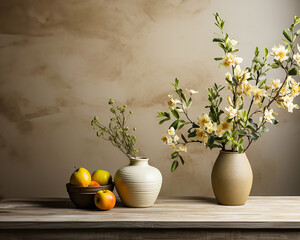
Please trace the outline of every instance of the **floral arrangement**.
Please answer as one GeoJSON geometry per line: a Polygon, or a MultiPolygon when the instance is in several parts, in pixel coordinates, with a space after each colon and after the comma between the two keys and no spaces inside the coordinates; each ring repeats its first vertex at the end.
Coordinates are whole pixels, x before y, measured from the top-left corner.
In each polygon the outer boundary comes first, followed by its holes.
{"type": "Polygon", "coordinates": [[[215,25],[219,28],[221,33],[218,37],[213,39],[221,48],[224,52],[224,56],[215,58],[215,60],[220,62],[219,67],[225,67],[230,71],[225,74],[225,79],[230,94],[227,98],[228,104],[224,109],[221,108],[222,98],[220,92],[226,87],[215,84],[210,88],[208,88],[208,105],[205,107],[210,111],[198,117],[197,121],[193,121],[189,116],[188,112],[192,104],[192,96],[198,91],[186,89],[186,91],[179,87],[179,80],[176,78],[173,86],[176,94],[176,98],[168,94],[169,100],[168,99],[169,112],[159,112],[157,117],[164,118],[158,123],[161,124],[170,120],[174,120],[165,134],[163,134],[162,141],[173,149],[171,156],[173,160],[171,171],[173,171],[179,166],[179,159],[183,165],[185,163],[181,153],[187,152],[187,145],[196,142],[201,143],[210,149],[219,148],[224,151],[230,151],[242,153],[246,151],[252,143],[258,139],[262,133],[269,131],[267,124],[277,124],[276,115],[278,114],[270,107],[276,102],[278,107],[286,109],[291,113],[295,109],[299,109],[298,105],[293,103],[295,97],[300,94],[300,85],[293,77],[299,73],[300,59],[300,48],[297,43],[297,50],[295,46],[295,41],[298,35],[300,35],[300,30],[295,30],[296,25],[300,23],[300,17],[295,16],[293,24],[282,32],[284,36],[283,43],[273,47],[271,54],[265,46],[262,57],[258,48],[256,46],[251,66],[242,69],[241,64],[244,60],[233,53],[240,51],[237,47],[238,43],[235,39],[231,39],[228,34],[224,32],[224,22],[216,12],[215,17],[215,25]],[[284,73],[284,79],[272,79],[267,77],[268,72],[274,69],[281,69],[284,73]],[[176,131],[188,125],[188,131],[179,137],[176,131]]]}
{"type": "MultiPolygon", "coordinates": [[[[129,127],[125,126],[129,115],[133,114],[133,112],[129,110],[129,114],[126,114],[127,105],[119,106],[114,106],[114,99],[110,98],[108,102],[109,105],[111,105],[110,111],[113,115],[108,126],[105,126],[99,122],[99,119],[96,115],[91,122],[93,129],[97,131],[96,134],[97,136],[103,138],[104,140],[111,141],[112,145],[120,149],[128,158],[135,157],[135,155],[138,151],[134,146],[136,143],[136,136],[129,134],[129,127]]],[[[135,127],[131,130],[136,131],[135,127]]]]}

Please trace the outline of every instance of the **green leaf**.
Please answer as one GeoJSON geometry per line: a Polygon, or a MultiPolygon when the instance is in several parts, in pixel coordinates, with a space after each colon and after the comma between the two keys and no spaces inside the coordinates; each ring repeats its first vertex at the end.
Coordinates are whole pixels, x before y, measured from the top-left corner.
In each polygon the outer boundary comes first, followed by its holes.
{"type": "Polygon", "coordinates": [[[277,125],[278,123],[278,121],[274,119],[271,120],[273,125],[277,125]]]}
{"type": "Polygon", "coordinates": [[[256,134],[254,133],[248,133],[247,136],[251,138],[252,140],[256,140],[260,137],[256,134]]]}
{"type": "Polygon", "coordinates": [[[184,135],[182,134],[181,133],[181,137],[186,144],[187,142],[187,141],[184,135]]]}
{"type": "Polygon", "coordinates": [[[258,88],[262,88],[262,87],[266,82],[267,79],[263,79],[265,80],[260,81],[258,88]]]}
{"type": "Polygon", "coordinates": [[[178,153],[177,150],[175,153],[174,151],[171,155],[172,160],[173,159],[177,157],[178,153]]]}
{"type": "Polygon", "coordinates": [[[156,117],[164,117],[164,116],[163,112],[158,112],[158,116],[156,117]]]}
{"type": "Polygon", "coordinates": [[[213,59],[216,61],[219,61],[224,59],[220,57],[219,57],[213,59]]]}
{"type": "Polygon", "coordinates": [[[221,24],[221,29],[223,29],[225,21],[222,21],[221,24]]]}
{"type": "Polygon", "coordinates": [[[267,47],[264,47],[264,52],[266,58],[268,54],[268,50],[267,47]]]}
{"type": "Polygon", "coordinates": [[[263,125],[261,131],[262,133],[267,132],[269,132],[269,128],[267,126],[263,125]]]}
{"type": "Polygon", "coordinates": [[[171,112],[176,119],[179,119],[179,114],[177,110],[175,109],[174,108],[171,112]]]}
{"type": "Polygon", "coordinates": [[[158,116],[156,117],[163,117],[170,118],[170,114],[166,112],[158,112],[158,116]]]}
{"type": "Polygon", "coordinates": [[[196,135],[196,130],[194,130],[194,131],[189,133],[188,136],[188,138],[191,138],[196,136],[197,134],[196,135]]]}
{"type": "Polygon", "coordinates": [[[181,161],[182,165],[184,165],[184,160],[181,155],[178,155],[181,161]]]}
{"type": "Polygon", "coordinates": [[[238,130],[236,130],[232,132],[231,136],[234,137],[235,137],[238,132],[238,130]]]}
{"type": "Polygon", "coordinates": [[[168,118],[166,118],[162,120],[159,122],[159,126],[160,125],[169,120],[171,119],[168,118]]]}
{"type": "Polygon", "coordinates": [[[190,107],[192,102],[192,98],[189,98],[188,102],[187,103],[187,108],[189,108],[190,107]]]}
{"type": "Polygon", "coordinates": [[[259,54],[259,51],[257,46],[255,49],[255,56],[256,58],[259,54]]]}
{"type": "Polygon", "coordinates": [[[178,166],[178,161],[176,160],[174,161],[173,161],[171,169],[171,172],[174,172],[178,166]]]}
{"type": "Polygon", "coordinates": [[[180,124],[182,125],[179,125],[177,130],[179,130],[186,125],[184,124],[180,124]]]}
{"type": "Polygon", "coordinates": [[[275,69],[278,68],[279,68],[279,64],[274,63],[270,65],[271,67],[275,69]]]}
{"type": "Polygon", "coordinates": [[[244,136],[248,133],[247,132],[243,130],[239,130],[238,132],[239,136],[244,136]]]}
{"type": "Polygon", "coordinates": [[[289,46],[291,46],[291,43],[286,40],[287,39],[282,39],[283,42],[289,46]]]}
{"type": "Polygon", "coordinates": [[[296,33],[297,36],[300,35],[300,29],[298,29],[296,33]]]}
{"type": "Polygon", "coordinates": [[[219,46],[225,51],[226,51],[226,47],[221,43],[218,43],[219,46]]]}
{"type": "Polygon", "coordinates": [[[175,78],[175,86],[177,89],[179,82],[178,78],[175,78]]]}
{"type": "Polygon", "coordinates": [[[283,34],[288,41],[292,43],[292,38],[289,33],[285,30],[283,30],[283,34]]]}
{"type": "Polygon", "coordinates": [[[298,73],[298,72],[297,68],[292,68],[288,73],[288,74],[294,76],[292,75],[297,75],[298,73]]]}
{"type": "Polygon", "coordinates": [[[214,147],[212,146],[214,142],[214,138],[213,137],[209,137],[207,144],[207,146],[211,149],[214,147]]]}
{"type": "Polygon", "coordinates": [[[169,128],[173,127],[176,131],[177,130],[179,122],[179,120],[174,121],[172,124],[171,124],[169,128]]]}
{"type": "Polygon", "coordinates": [[[182,90],[180,94],[180,95],[184,102],[186,102],[186,97],[184,93],[182,93],[182,90]]]}
{"type": "Polygon", "coordinates": [[[294,19],[294,25],[297,25],[300,21],[300,16],[295,16],[294,19]]]}
{"type": "Polygon", "coordinates": [[[244,149],[242,144],[241,143],[238,147],[238,152],[240,153],[244,152],[244,149]]]}
{"type": "Polygon", "coordinates": [[[215,38],[214,37],[213,42],[224,42],[224,40],[220,38],[215,38]]]}
{"type": "MultiPolygon", "coordinates": [[[[252,118],[249,118],[248,121],[256,128],[259,126],[255,123],[254,123],[252,118]]],[[[253,131],[255,131],[255,129],[251,126],[249,125],[245,126],[253,131]]]]}

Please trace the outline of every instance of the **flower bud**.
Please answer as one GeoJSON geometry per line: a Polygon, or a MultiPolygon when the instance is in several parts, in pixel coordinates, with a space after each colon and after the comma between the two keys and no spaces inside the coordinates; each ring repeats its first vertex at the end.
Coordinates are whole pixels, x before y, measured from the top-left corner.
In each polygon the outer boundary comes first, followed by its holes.
{"type": "Polygon", "coordinates": [[[233,107],[233,103],[229,95],[227,99],[229,104],[230,105],[233,107]]]}
{"type": "Polygon", "coordinates": [[[108,104],[110,105],[114,103],[114,99],[112,98],[110,98],[108,104]]]}
{"type": "Polygon", "coordinates": [[[99,137],[103,135],[103,132],[102,131],[98,131],[97,134],[98,138],[99,137]]]}

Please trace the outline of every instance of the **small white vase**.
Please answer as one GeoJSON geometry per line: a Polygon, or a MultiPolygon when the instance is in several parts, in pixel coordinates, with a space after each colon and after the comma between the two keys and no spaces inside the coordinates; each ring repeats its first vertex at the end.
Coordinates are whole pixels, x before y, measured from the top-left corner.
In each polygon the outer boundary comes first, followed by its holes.
{"type": "Polygon", "coordinates": [[[120,197],[122,201],[126,206],[131,207],[151,207],[155,202],[157,198],[161,188],[162,182],[162,176],[160,172],[157,168],[153,167],[148,164],[148,158],[131,157],[129,166],[122,167],[115,173],[114,180],[115,186],[120,197]]]}

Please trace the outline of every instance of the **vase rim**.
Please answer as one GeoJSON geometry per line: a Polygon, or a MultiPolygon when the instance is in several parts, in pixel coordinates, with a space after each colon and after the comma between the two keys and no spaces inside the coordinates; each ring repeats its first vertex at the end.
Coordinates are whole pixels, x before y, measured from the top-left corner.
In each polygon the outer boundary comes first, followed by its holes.
{"type": "Polygon", "coordinates": [[[245,152],[239,153],[240,152],[235,152],[227,150],[226,151],[222,150],[220,150],[220,153],[233,154],[245,154],[245,152]]]}
{"type": "Polygon", "coordinates": [[[143,161],[148,160],[150,159],[146,157],[129,157],[130,160],[145,160],[143,161]]]}

